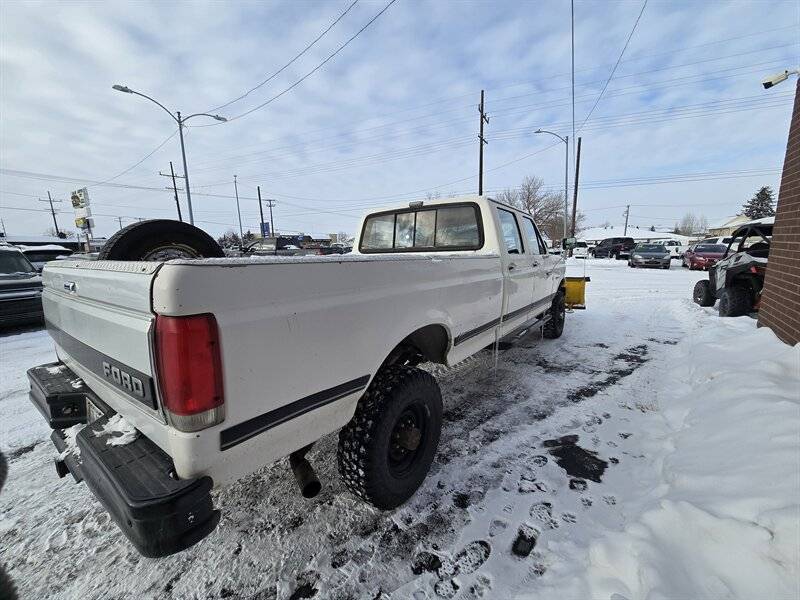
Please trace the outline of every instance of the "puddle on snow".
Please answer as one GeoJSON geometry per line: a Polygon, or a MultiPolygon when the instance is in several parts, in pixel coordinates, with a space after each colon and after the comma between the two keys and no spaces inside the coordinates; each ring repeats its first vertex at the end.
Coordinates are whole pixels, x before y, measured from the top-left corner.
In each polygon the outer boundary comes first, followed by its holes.
{"type": "Polygon", "coordinates": [[[575,435],[568,435],[557,439],[546,440],[542,443],[555,458],[555,462],[572,477],[590,480],[599,483],[609,463],[599,458],[596,453],[585,449],[577,445],[579,437],[575,435]]]}

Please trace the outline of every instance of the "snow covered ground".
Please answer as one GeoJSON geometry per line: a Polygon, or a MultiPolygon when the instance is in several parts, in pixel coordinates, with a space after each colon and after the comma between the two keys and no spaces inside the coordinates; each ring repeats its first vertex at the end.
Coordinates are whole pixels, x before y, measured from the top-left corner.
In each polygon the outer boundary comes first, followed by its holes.
{"type": "MultiPolygon", "coordinates": [[[[452,370],[435,369],[446,403],[446,420],[435,468],[413,500],[394,512],[375,511],[346,492],[335,472],[335,437],[326,438],[310,455],[326,485],[316,500],[302,500],[284,463],[268,467],[215,494],[224,516],[216,531],[193,549],[162,560],[142,559],[83,485],[56,479],[47,428],[27,399],[26,368],[54,358],[46,333],[34,331],[0,338],[0,447],[10,459],[9,479],[0,497],[0,552],[23,598],[417,598],[593,598],[613,600],[648,598],[798,598],[800,576],[800,346],[791,349],[749,318],[723,319],[691,303],[691,287],[705,274],[674,267],[671,271],[628,269],[623,261],[589,260],[588,309],[569,314],[563,338],[549,342],[532,333],[502,345],[497,370],[488,350],[452,370]]],[[[569,269],[582,271],[582,261],[569,269]]]]}

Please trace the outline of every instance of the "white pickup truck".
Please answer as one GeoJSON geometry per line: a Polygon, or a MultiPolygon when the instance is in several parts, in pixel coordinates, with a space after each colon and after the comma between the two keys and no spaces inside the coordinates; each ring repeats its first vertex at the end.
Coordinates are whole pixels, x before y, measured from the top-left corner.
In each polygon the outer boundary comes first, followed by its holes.
{"type": "Polygon", "coordinates": [[[531,216],[484,196],[409,203],[365,216],[351,254],[335,256],[175,259],[159,262],[65,260],[45,266],[43,301],[47,327],[55,342],[59,362],[30,369],[31,398],[54,429],[52,439],[61,453],[55,463],[59,474],[85,481],[139,551],[146,556],[162,556],[187,548],[210,533],[220,518],[208,492],[287,455],[304,496],[313,496],[321,486],[304,455],[313,442],[339,429],[338,468],[349,490],[381,509],[391,509],[406,501],[422,483],[435,456],[441,427],[442,399],[435,378],[415,365],[428,361],[452,365],[522,328],[541,327],[545,338],[560,337],[564,323],[564,262],[549,253],[531,216]]]}

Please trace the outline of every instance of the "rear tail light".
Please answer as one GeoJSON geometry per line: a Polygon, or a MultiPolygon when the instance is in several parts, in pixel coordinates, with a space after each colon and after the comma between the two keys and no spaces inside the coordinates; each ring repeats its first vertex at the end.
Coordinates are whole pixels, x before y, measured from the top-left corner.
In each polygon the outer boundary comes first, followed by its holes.
{"type": "Polygon", "coordinates": [[[157,316],[155,331],[156,358],[159,387],[169,423],[178,430],[186,432],[198,431],[219,423],[224,419],[224,401],[218,325],[212,313],[181,317],[157,316]]]}

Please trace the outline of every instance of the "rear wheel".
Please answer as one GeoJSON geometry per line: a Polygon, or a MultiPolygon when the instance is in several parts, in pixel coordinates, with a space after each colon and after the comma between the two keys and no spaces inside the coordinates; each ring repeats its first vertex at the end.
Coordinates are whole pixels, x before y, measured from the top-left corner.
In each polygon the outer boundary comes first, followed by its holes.
{"type": "Polygon", "coordinates": [[[695,284],[693,292],[693,298],[694,302],[701,306],[706,307],[713,306],[716,300],[713,294],[709,280],[701,280],[695,284]]]}
{"type": "Polygon", "coordinates": [[[162,219],[134,223],[117,232],[105,243],[98,256],[98,260],[153,261],[160,262],[180,258],[216,258],[225,256],[215,240],[201,229],[179,221],[162,219]]]}
{"type": "Polygon", "coordinates": [[[549,319],[544,325],[542,331],[543,337],[550,339],[555,339],[561,336],[564,328],[566,311],[564,290],[559,290],[553,300],[549,313],[549,319]]]}
{"type": "Polygon", "coordinates": [[[411,497],[425,479],[438,447],[442,421],[442,406],[441,395],[437,382],[429,373],[413,367],[394,365],[382,369],[359,402],[352,420],[340,431],[337,456],[338,468],[345,483],[351,491],[366,501],[381,509],[393,509],[411,497]]]}
{"type": "Polygon", "coordinates": [[[719,311],[719,316],[724,317],[733,317],[742,316],[748,314],[752,309],[753,304],[752,295],[749,289],[743,286],[731,286],[725,288],[720,296],[719,311]]]}

